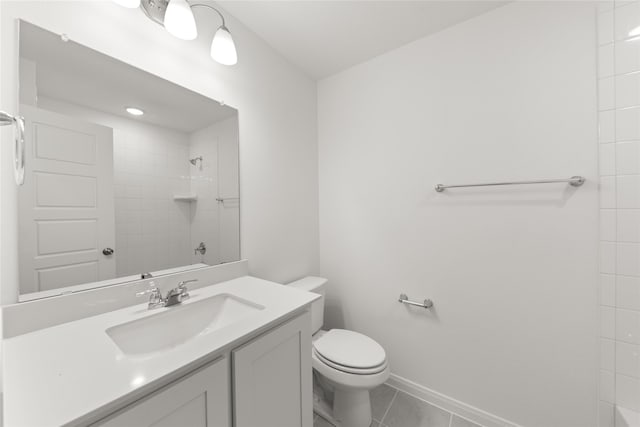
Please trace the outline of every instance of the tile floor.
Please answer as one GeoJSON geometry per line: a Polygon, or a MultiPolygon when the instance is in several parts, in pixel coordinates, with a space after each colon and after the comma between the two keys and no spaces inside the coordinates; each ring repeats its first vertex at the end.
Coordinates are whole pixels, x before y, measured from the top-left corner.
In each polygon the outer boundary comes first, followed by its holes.
{"type": "MultiPolygon", "coordinates": [[[[434,406],[424,401],[384,384],[371,391],[371,397],[373,421],[371,427],[480,427],[480,426],[449,412],[434,406]]],[[[314,419],[314,427],[333,427],[330,423],[316,415],[314,419]]]]}

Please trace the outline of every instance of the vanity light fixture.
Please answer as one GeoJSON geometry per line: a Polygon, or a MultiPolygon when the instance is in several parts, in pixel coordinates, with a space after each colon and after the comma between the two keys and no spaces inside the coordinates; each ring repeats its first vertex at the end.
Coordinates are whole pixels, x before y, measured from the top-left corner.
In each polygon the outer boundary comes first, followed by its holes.
{"type": "Polygon", "coordinates": [[[126,107],[125,110],[128,113],[134,116],[140,116],[144,115],[144,111],[138,108],[132,107],[126,107]]]}
{"type": "Polygon", "coordinates": [[[214,7],[207,4],[197,3],[190,4],[187,0],[113,0],[117,3],[127,7],[137,7],[132,5],[137,2],[147,17],[159,24],[164,26],[169,33],[178,38],[185,40],[192,40],[197,38],[198,33],[195,19],[192,8],[201,7],[207,8],[216,12],[222,21],[215,34],[211,43],[210,56],[217,62],[224,65],[233,65],[237,63],[237,54],[236,47],[230,32],[226,26],[225,19],[221,12],[214,7]]]}
{"type": "Polygon", "coordinates": [[[634,41],[639,39],[640,37],[640,26],[637,26],[628,32],[628,37],[632,38],[628,41],[634,41]]]}
{"type": "Polygon", "coordinates": [[[138,8],[140,5],[140,0],[114,0],[116,3],[124,7],[129,8],[138,8]]]}

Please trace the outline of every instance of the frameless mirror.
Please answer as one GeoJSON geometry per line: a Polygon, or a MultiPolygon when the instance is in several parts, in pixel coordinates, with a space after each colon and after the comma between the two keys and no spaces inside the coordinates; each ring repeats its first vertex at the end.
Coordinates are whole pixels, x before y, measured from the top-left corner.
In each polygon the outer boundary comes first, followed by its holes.
{"type": "Polygon", "coordinates": [[[25,183],[18,191],[20,300],[25,300],[140,279],[145,272],[154,275],[240,260],[239,220],[238,114],[236,110],[170,82],[26,22],[20,21],[19,74],[20,113],[25,119],[26,160],[25,183]]]}

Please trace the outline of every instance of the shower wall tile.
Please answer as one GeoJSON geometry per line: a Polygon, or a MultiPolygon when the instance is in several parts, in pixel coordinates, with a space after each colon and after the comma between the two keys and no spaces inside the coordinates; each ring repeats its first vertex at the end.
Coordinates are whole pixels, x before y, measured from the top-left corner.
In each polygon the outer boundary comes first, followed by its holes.
{"type": "Polygon", "coordinates": [[[600,80],[598,86],[599,93],[598,100],[599,111],[610,110],[615,108],[615,80],[613,77],[609,77],[600,80]]]}
{"type": "Polygon", "coordinates": [[[630,176],[624,175],[622,176],[618,176],[616,182],[616,205],[618,209],[640,209],[640,175],[632,175],[630,176]]]}
{"type": "Polygon", "coordinates": [[[611,307],[600,306],[600,336],[604,338],[615,339],[616,335],[615,330],[616,328],[615,309],[611,307]]]}
{"type": "Polygon", "coordinates": [[[598,5],[598,72],[600,167],[600,273],[600,388],[599,427],[613,427],[615,406],[636,411],[640,410],[640,271],[640,39],[629,34],[640,29],[640,2],[617,1],[610,9],[611,4],[603,3],[598,5]],[[603,111],[614,103],[611,111],[603,111]],[[614,149],[607,149],[607,145],[614,145],[614,149]],[[610,160],[613,152],[616,159],[610,160]],[[615,211],[615,219],[610,218],[615,211]]]}
{"type": "Polygon", "coordinates": [[[611,403],[615,403],[615,375],[612,371],[600,370],[600,384],[599,382],[600,389],[600,400],[611,403]]]}
{"type": "Polygon", "coordinates": [[[616,331],[616,340],[631,344],[640,344],[640,311],[621,309],[616,309],[615,327],[616,331]]]}
{"type": "Polygon", "coordinates": [[[615,140],[615,111],[605,111],[599,113],[599,135],[598,139],[600,143],[609,143],[615,140]]]}
{"type": "Polygon", "coordinates": [[[616,209],[616,178],[614,177],[605,176],[600,178],[600,209],[616,209]]]}
{"type": "Polygon", "coordinates": [[[616,244],[612,242],[600,242],[600,272],[607,274],[616,274],[616,244]]]}
{"type": "Polygon", "coordinates": [[[629,142],[625,142],[617,143],[615,152],[616,156],[615,164],[616,166],[616,173],[620,175],[633,174],[640,174],[640,141],[633,141],[629,142]]]}
{"type": "Polygon", "coordinates": [[[606,306],[615,307],[616,303],[616,276],[611,274],[600,274],[600,304],[606,306]]]}
{"type": "Polygon", "coordinates": [[[610,77],[614,75],[614,44],[607,44],[609,45],[600,46],[598,49],[598,74],[600,78],[610,77]]]}
{"type": "Polygon", "coordinates": [[[640,108],[629,108],[618,110],[616,112],[616,140],[619,141],[640,140],[640,108]]]}
{"type": "Polygon", "coordinates": [[[640,346],[621,342],[616,342],[615,357],[616,357],[615,364],[616,372],[625,375],[633,377],[637,379],[640,378],[640,346]]]}
{"type": "Polygon", "coordinates": [[[640,310],[640,277],[617,276],[616,283],[616,307],[633,310],[640,310]]]}
{"type": "MultiPolygon", "coordinates": [[[[632,2],[615,9],[615,29],[614,34],[616,40],[623,40],[640,35],[640,3],[636,2],[632,2]]],[[[606,25],[606,19],[602,25],[606,25]]]]}
{"type": "Polygon", "coordinates": [[[616,174],[616,144],[600,144],[599,149],[599,170],[600,176],[611,176],[616,174]]]}
{"type": "Polygon", "coordinates": [[[617,374],[615,378],[615,387],[616,403],[621,406],[636,411],[640,411],[640,380],[632,377],[620,374],[617,374]]]}
{"type": "Polygon", "coordinates": [[[600,240],[612,242],[616,241],[617,238],[616,221],[617,223],[616,210],[612,209],[600,209],[600,240]]]}
{"type": "Polygon", "coordinates": [[[614,10],[611,10],[600,14],[598,21],[598,44],[601,46],[607,44],[612,43],[614,38],[614,10]]]}
{"type": "Polygon", "coordinates": [[[624,74],[636,71],[640,71],[640,39],[631,39],[615,43],[614,51],[615,57],[615,70],[616,74],[624,74]]]}
{"type": "Polygon", "coordinates": [[[620,275],[629,276],[640,276],[640,244],[636,243],[617,243],[616,260],[616,273],[620,275]]]}
{"type": "Polygon", "coordinates": [[[600,341],[600,368],[603,370],[614,371],[616,366],[616,343],[614,340],[601,338],[600,341]]]}
{"type": "Polygon", "coordinates": [[[623,108],[636,106],[640,105],[640,73],[620,75],[615,78],[615,108],[623,108]]]}

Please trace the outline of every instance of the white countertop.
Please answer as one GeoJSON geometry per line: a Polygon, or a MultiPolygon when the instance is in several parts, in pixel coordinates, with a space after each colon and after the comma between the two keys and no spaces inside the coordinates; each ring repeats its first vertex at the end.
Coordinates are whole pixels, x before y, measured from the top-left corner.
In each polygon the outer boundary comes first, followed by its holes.
{"type": "Polygon", "coordinates": [[[104,331],[110,327],[155,314],[174,307],[147,310],[146,303],[13,337],[3,341],[4,403],[4,427],[36,427],[70,425],[80,425],[96,421],[107,414],[205,363],[218,357],[238,344],[274,326],[295,312],[300,311],[320,296],[249,276],[228,281],[190,291],[191,298],[182,304],[187,305],[215,295],[228,293],[263,306],[263,310],[223,328],[202,334],[175,348],[144,356],[125,356],[104,331]]]}

